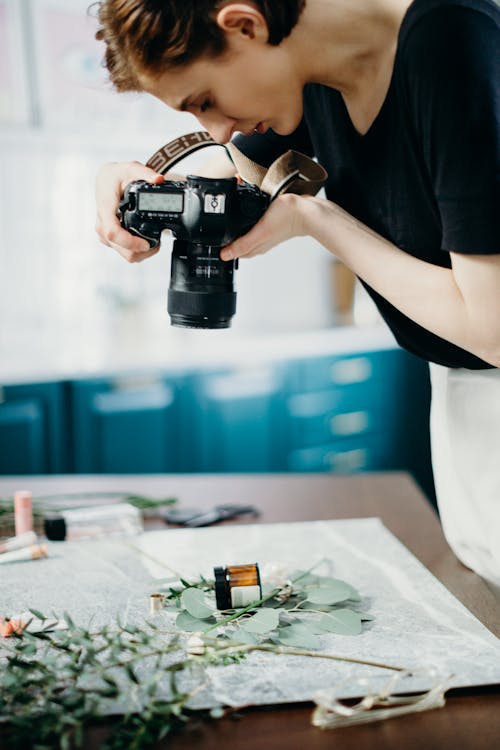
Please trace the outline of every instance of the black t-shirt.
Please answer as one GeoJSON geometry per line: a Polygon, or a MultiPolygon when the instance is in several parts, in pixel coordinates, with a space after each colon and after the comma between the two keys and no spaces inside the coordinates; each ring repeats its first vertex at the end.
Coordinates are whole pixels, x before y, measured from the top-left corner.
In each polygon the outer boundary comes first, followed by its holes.
{"type": "MultiPolygon", "coordinates": [[[[289,147],[316,157],[329,173],[325,195],[403,250],[437,266],[451,268],[449,251],[468,254],[500,254],[499,154],[500,150],[500,10],[493,0],[414,0],[402,21],[391,82],[383,107],[366,135],[356,132],[339,91],[319,84],[308,84],[304,90],[304,120],[293,136],[281,137],[268,130],[264,135],[237,136],[234,141],[247,156],[266,166],[289,147]]],[[[400,345],[417,355],[446,366],[479,369],[490,367],[486,362],[419,326],[365,284],[367,289],[400,345]]],[[[429,299],[426,304],[438,306],[440,299],[429,299]]]]}

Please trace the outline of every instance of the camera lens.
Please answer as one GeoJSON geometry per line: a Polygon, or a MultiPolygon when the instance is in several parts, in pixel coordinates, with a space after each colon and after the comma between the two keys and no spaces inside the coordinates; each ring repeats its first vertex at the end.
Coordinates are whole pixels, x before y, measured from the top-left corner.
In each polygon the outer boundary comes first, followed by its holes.
{"type": "Polygon", "coordinates": [[[236,261],[222,262],[219,257],[220,247],[187,242],[182,240],[175,240],[172,253],[170,286],[168,293],[168,311],[172,326],[209,329],[229,328],[236,309],[236,293],[233,288],[233,278],[236,267],[236,261]]]}

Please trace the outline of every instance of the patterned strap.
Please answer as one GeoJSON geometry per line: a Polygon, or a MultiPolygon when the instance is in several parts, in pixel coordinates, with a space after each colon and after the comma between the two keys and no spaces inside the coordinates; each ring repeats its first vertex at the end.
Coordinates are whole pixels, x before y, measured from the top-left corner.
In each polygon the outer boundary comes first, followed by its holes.
{"type": "Polygon", "coordinates": [[[184,135],[171,141],[156,151],[148,161],[147,166],[162,174],[169,172],[175,164],[199,149],[215,145],[224,146],[242,179],[258,187],[270,195],[272,200],[282,193],[287,192],[302,194],[315,195],[325,183],[328,177],[326,170],[320,165],[307,156],[296,151],[289,150],[274,161],[270,167],[266,168],[249,159],[232,143],[219,144],[204,130],[184,135]]]}

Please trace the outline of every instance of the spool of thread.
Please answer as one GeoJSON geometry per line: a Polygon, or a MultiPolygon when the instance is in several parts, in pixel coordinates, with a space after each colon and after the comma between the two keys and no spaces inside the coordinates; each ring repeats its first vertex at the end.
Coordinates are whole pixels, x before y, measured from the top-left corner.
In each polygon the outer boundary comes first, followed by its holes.
{"type": "Polygon", "coordinates": [[[15,529],[16,536],[33,530],[32,492],[28,490],[20,490],[15,492],[14,499],[15,529]]]}
{"type": "Polygon", "coordinates": [[[154,615],[162,610],[164,606],[165,600],[165,595],[160,593],[154,593],[150,595],[150,614],[154,615]]]}

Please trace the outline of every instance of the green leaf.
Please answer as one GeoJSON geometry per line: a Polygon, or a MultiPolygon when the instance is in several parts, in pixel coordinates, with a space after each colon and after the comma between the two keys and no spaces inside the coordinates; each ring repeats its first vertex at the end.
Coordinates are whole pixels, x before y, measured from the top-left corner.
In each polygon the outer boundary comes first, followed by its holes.
{"type": "Polygon", "coordinates": [[[122,626],[122,630],[132,635],[134,635],[138,633],[139,632],[138,627],[132,624],[125,624],[122,626]]]}
{"type": "Polygon", "coordinates": [[[343,581],[335,579],[333,579],[326,585],[321,585],[310,591],[307,597],[308,601],[317,604],[325,605],[338,603],[349,599],[352,593],[352,587],[343,581]]]}
{"type": "Polygon", "coordinates": [[[348,584],[346,584],[350,590],[350,594],[349,599],[354,602],[359,602],[363,599],[362,598],[359,592],[352,585],[348,584]]]}
{"type": "Polygon", "coordinates": [[[358,602],[361,601],[361,596],[357,590],[350,584],[344,581],[332,577],[324,576],[319,577],[317,582],[319,586],[328,586],[332,585],[336,586],[339,582],[339,581],[345,585],[349,591],[349,600],[358,602]]]}
{"type": "Polygon", "coordinates": [[[75,626],[74,622],[69,614],[70,613],[64,612],[63,619],[64,617],[64,620],[70,628],[74,628],[75,626]]]}
{"type": "Polygon", "coordinates": [[[181,606],[192,616],[199,619],[204,619],[213,616],[213,610],[206,605],[204,592],[199,589],[193,587],[183,590],[181,597],[181,606]]]}
{"type": "Polygon", "coordinates": [[[300,607],[299,612],[307,612],[311,611],[316,612],[324,612],[326,613],[331,611],[336,608],[336,604],[331,605],[329,604],[315,604],[308,601],[304,601],[304,602],[300,607]]]}
{"type": "Polygon", "coordinates": [[[320,647],[320,642],[318,638],[307,625],[301,623],[278,629],[278,636],[280,641],[283,645],[300,648],[311,649],[316,649],[320,647]]]}
{"type": "Polygon", "coordinates": [[[30,608],[29,611],[32,614],[38,619],[42,620],[43,621],[47,619],[46,616],[42,614],[39,610],[32,608],[30,608]]]}
{"type": "Polygon", "coordinates": [[[298,569],[293,571],[290,575],[290,580],[295,583],[299,587],[306,585],[315,584],[320,580],[319,576],[310,572],[305,571],[298,569]]]}
{"type": "Polygon", "coordinates": [[[260,609],[251,618],[240,620],[240,628],[248,632],[261,634],[266,633],[278,627],[279,621],[279,611],[276,609],[260,609]]]}
{"type": "Polygon", "coordinates": [[[176,627],[183,631],[194,632],[207,630],[211,625],[216,623],[215,617],[211,617],[207,619],[201,619],[194,617],[187,611],[182,611],[177,617],[175,623],[176,627]]]}
{"type": "Polygon", "coordinates": [[[362,622],[360,614],[350,609],[344,608],[335,610],[328,614],[323,615],[320,619],[318,624],[320,628],[328,632],[345,635],[359,635],[362,631],[362,622]]]}
{"type": "Polygon", "coordinates": [[[252,645],[255,645],[258,641],[257,637],[252,633],[240,628],[232,634],[232,639],[237,642],[240,643],[252,645]]]}
{"type": "Polygon", "coordinates": [[[139,680],[133,669],[130,665],[125,665],[125,670],[130,680],[137,684],[139,684],[139,680]]]}

